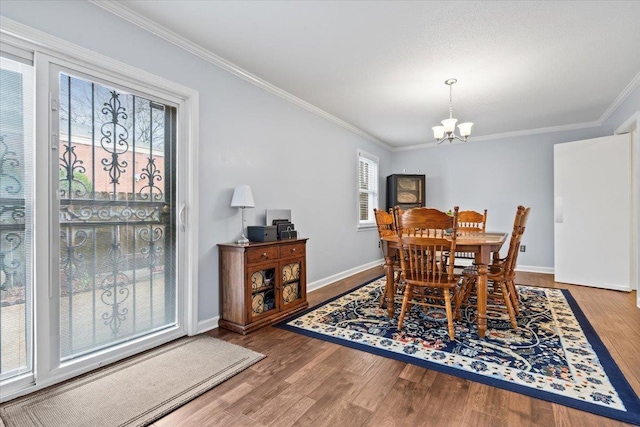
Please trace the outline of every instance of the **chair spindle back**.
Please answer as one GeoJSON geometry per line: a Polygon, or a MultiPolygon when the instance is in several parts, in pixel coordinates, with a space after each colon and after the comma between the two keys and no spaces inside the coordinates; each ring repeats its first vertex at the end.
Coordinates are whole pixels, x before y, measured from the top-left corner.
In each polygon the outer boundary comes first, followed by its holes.
{"type": "Polygon", "coordinates": [[[518,206],[514,222],[513,230],[511,235],[509,248],[503,271],[504,277],[511,279],[515,276],[515,271],[520,243],[525,230],[531,208],[526,208],[523,206],[518,206]]]}
{"type": "Polygon", "coordinates": [[[454,253],[456,244],[458,207],[454,208],[454,215],[450,216],[445,213],[435,209],[421,207],[409,210],[398,216],[399,222],[399,234],[401,239],[404,255],[400,257],[400,262],[404,280],[408,283],[431,282],[445,282],[454,280],[454,269],[452,263],[447,263],[447,253],[454,253]]]}

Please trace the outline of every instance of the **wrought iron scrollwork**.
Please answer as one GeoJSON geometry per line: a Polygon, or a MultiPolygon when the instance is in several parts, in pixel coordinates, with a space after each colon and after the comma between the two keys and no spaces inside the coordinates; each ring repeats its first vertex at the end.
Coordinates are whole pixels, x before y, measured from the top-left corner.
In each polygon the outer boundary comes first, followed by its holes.
{"type": "Polygon", "coordinates": [[[147,242],[148,246],[141,249],[141,254],[147,259],[148,267],[152,269],[157,266],[163,251],[163,245],[159,244],[164,234],[162,228],[158,227],[147,227],[140,229],[139,236],[143,241],[147,242]]]}
{"type": "Polygon", "coordinates": [[[117,91],[111,91],[111,97],[109,101],[103,104],[102,113],[106,115],[110,116],[110,120],[101,126],[101,134],[102,132],[101,145],[105,151],[111,154],[111,159],[107,158],[101,159],[101,163],[109,174],[111,184],[113,184],[114,194],[116,193],[116,187],[119,183],[120,176],[125,172],[128,164],[125,160],[121,160],[120,156],[128,151],[129,147],[128,138],[129,134],[128,130],[121,122],[128,118],[126,110],[121,104],[117,91]]]}
{"type": "Polygon", "coordinates": [[[4,290],[8,289],[9,285],[14,283],[13,279],[17,276],[21,264],[18,258],[13,258],[8,255],[12,252],[17,252],[18,248],[22,245],[22,238],[18,232],[9,232],[4,235],[0,242],[0,287],[4,290]]]}
{"type": "Polygon", "coordinates": [[[110,311],[103,313],[102,318],[104,324],[110,327],[113,337],[117,337],[121,326],[123,322],[126,318],[129,310],[121,305],[128,299],[130,293],[128,286],[130,281],[128,276],[124,272],[120,271],[120,265],[122,261],[122,255],[121,246],[119,240],[119,228],[114,231],[113,239],[107,262],[108,262],[112,272],[105,276],[101,284],[102,292],[100,298],[105,305],[110,307],[110,311]]]}
{"type": "Polygon", "coordinates": [[[5,192],[8,194],[20,194],[22,187],[20,180],[15,176],[8,174],[8,168],[17,168],[20,164],[16,152],[10,150],[7,144],[4,140],[4,136],[0,136],[0,183],[2,183],[2,187],[0,187],[0,193],[5,192]]]}
{"type": "Polygon", "coordinates": [[[111,311],[103,313],[102,317],[104,324],[110,327],[113,337],[117,337],[122,324],[127,317],[128,312],[128,308],[120,306],[128,299],[130,292],[128,288],[129,280],[127,276],[123,273],[119,273],[116,275],[106,277],[102,284],[103,291],[101,295],[101,301],[106,305],[111,307],[111,311]]]}
{"type": "Polygon", "coordinates": [[[163,196],[163,192],[161,188],[155,185],[155,181],[162,181],[161,171],[155,166],[155,158],[148,157],[148,162],[146,167],[142,169],[141,179],[148,179],[148,184],[141,188],[139,193],[142,200],[148,200],[152,199],[158,200],[162,200],[163,196]],[[148,191],[144,190],[148,189],[148,191]]]}
{"type": "Polygon", "coordinates": [[[71,198],[72,194],[76,197],[83,197],[87,195],[88,191],[87,187],[84,182],[78,179],[78,174],[83,174],[87,171],[83,165],[83,161],[78,159],[77,155],[75,152],[75,146],[72,146],[71,141],[68,141],[62,157],[60,158],[61,162],[60,166],[63,173],[60,178],[60,182],[66,182],[66,190],[63,184],[60,187],[61,193],[61,197],[66,198],[71,198]]]}
{"type": "MultiPolygon", "coordinates": [[[[91,292],[93,336],[88,344],[84,337],[73,342],[74,336],[70,331],[68,349],[60,350],[65,357],[77,351],[87,351],[85,345],[101,345],[159,325],[154,320],[163,309],[171,316],[166,286],[173,286],[173,271],[163,274],[166,255],[174,255],[173,197],[170,175],[176,169],[173,154],[174,134],[164,134],[167,120],[175,127],[175,114],[160,114],[151,110],[166,108],[150,101],[92,82],[67,76],[68,108],[61,120],[67,120],[69,137],[60,144],[60,180],[61,198],[58,212],[61,231],[65,232],[60,248],[61,292],[66,288],[75,290],[66,301],[69,329],[73,325],[75,301],[87,300],[89,296],[80,292],[91,292]],[[86,120],[79,124],[70,113],[73,109],[86,120]],[[147,304],[149,308],[149,322],[139,309],[147,304]],[[72,81],[77,87],[75,91],[70,90],[72,81]],[[76,232],[86,230],[84,235],[76,232]]],[[[0,218],[11,216],[12,212],[0,210],[0,218]]]]}
{"type": "Polygon", "coordinates": [[[84,256],[79,250],[87,242],[87,232],[83,230],[70,230],[66,231],[61,231],[61,241],[66,242],[65,246],[61,248],[60,267],[66,276],[67,292],[73,292],[73,283],[79,276],[78,272],[83,269],[84,261],[84,256]]]}
{"type": "Polygon", "coordinates": [[[23,203],[13,203],[16,201],[13,199],[3,199],[0,204],[0,223],[5,224],[24,224],[25,214],[25,208],[23,203]]]}
{"type": "Polygon", "coordinates": [[[60,211],[60,220],[63,222],[69,222],[76,221],[106,223],[113,222],[126,221],[145,222],[149,221],[156,222],[160,221],[161,211],[160,205],[154,206],[146,206],[142,205],[136,206],[124,206],[112,205],[92,206],[72,204],[74,205],[61,206],[60,211]]]}

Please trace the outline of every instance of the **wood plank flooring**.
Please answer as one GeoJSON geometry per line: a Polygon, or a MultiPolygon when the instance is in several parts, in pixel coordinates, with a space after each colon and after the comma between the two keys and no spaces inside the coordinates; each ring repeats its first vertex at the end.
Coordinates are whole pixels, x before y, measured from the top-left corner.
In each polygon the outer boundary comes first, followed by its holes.
{"type": "MultiPolygon", "coordinates": [[[[574,409],[437,372],[271,327],[266,327],[244,337],[221,329],[212,330],[209,335],[267,354],[265,359],[154,423],[156,427],[185,426],[450,426],[622,426],[626,424],[574,409]]],[[[627,293],[555,283],[551,274],[518,273],[517,283],[538,286],[569,289],[635,391],[640,395],[640,311],[636,306],[636,292],[627,293]]],[[[308,294],[311,306],[383,274],[382,267],[376,267],[308,294]]]]}

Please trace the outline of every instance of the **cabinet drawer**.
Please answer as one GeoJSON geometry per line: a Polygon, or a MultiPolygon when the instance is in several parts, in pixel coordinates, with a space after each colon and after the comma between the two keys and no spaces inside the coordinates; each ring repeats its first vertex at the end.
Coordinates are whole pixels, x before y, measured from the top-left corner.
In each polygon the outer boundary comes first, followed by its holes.
{"type": "Polygon", "coordinates": [[[278,246],[268,247],[251,249],[247,250],[247,262],[248,264],[261,262],[271,260],[277,260],[279,255],[278,246]]]}
{"type": "Polygon", "coordinates": [[[284,259],[285,258],[289,258],[293,257],[302,256],[305,254],[305,243],[298,243],[300,244],[282,245],[280,249],[280,258],[284,259]]]}

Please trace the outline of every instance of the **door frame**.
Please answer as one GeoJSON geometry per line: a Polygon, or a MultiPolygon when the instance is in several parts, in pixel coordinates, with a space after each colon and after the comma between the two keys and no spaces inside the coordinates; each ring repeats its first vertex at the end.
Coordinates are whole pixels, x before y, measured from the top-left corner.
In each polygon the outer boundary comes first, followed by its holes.
{"type": "MultiPolygon", "coordinates": [[[[50,331],[48,323],[49,316],[57,314],[50,311],[49,304],[51,289],[49,284],[49,292],[36,291],[34,306],[35,317],[34,328],[34,372],[16,378],[3,385],[0,401],[6,401],[54,384],[159,345],[184,335],[195,335],[198,331],[198,137],[199,93],[194,90],[118,61],[1,16],[0,41],[34,53],[35,77],[36,81],[35,126],[36,144],[51,147],[54,141],[51,137],[49,108],[50,102],[48,83],[51,63],[60,63],[108,80],[114,79],[145,92],[172,101],[178,106],[177,129],[177,139],[183,144],[178,152],[177,165],[185,173],[178,184],[176,203],[178,210],[176,229],[178,254],[177,261],[182,267],[176,278],[182,289],[183,298],[179,310],[182,314],[178,320],[180,326],[164,337],[151,335],[146,342],[126,348],[124,344],[115,346],[112,351],[101,353],[102,362],[92,361],[90,356],[81,357],[72,364],[52,364],[51,344],[60,331],[50,331]]],[[[58,241],[51,234],[50,222],[52,217],[51,198],[56,197],[49,186],[51,157],[50,148],[45,154],[34,156],[35,185],[39,192],[36,197],[35,229],[40,231],[36,237],[34,256],[34,285],[57,273],[50,263],[51,243],[58,241]]]]}
{"type": "Polygon", "coordinates": [[[630,158],[631,164],[631,196],[630,204],[631,208],[630,217],[631,243],[630,241],[631,271],[631,289],[637,290],[637,307],[640,308],[640,207],[640,111],[637,111],[613,132],[616,134],[622,134],[629,133],[631,140],[631,154],[630,158]]]}

